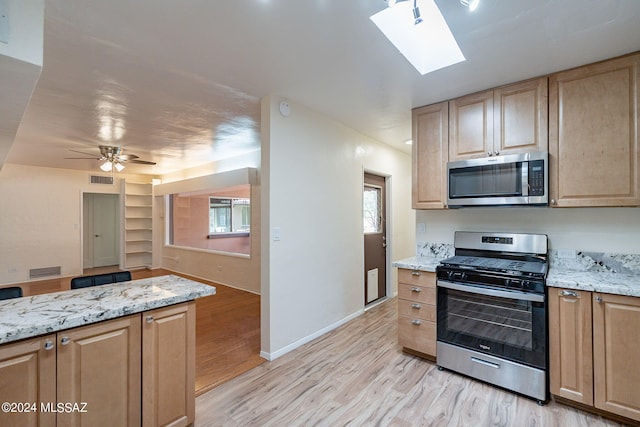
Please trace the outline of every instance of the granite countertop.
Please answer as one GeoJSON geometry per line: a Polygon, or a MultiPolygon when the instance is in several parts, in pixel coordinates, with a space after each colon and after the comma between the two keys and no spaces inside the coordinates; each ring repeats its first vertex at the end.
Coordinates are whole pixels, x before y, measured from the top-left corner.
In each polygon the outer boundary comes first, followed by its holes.
{"type": "Polygon", "coordinates": [[[640,297],[640,275],[608,272],[598,272],[582,271],[551,267],[548,274],[547,281],[547,286],[554,287],[614,294],[630,296],[640,297]]]}
{"type": "Polygon", "coordinates": [[[392,266],[394,267],[425,271],[430,272],[435,272],[437,267],[441,260],[440,258],[432,257],[426,257],[419,256],[415,257],[412,257],[392,262],[392,266]]]}
{"type": "Polygon", "coordinates": [[[112,284],[0,301],[0,344],[51,333],[119,317],[180,303],[215,294],[215,287],[173,275],[167,275],[112,284]]]}
{"type": "MultiPolygon", "coordinates": [[[[622,295],[640,297],[640,274],[632,272],[592,271],[569,268],[552,264],[547,277],[547,286],[554,287],[622,295]]],[[[431,272],[435,272],[437,266],[442,258],[417,256],[404,259],[393,262],[392,265],[394,267],[431,272]]]]}

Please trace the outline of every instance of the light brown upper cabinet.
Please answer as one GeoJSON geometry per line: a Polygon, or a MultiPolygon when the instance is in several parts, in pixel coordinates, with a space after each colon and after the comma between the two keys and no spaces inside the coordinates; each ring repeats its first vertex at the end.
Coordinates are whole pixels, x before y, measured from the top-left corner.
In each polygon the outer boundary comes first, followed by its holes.
{"type": "Polygon", "coordinates": [[[638,161],[640,157],[638,142],[638,79],[640,54],[635,54],[558,73],[550,78],[549,89],[549,118],[550,185],[551,205],[561,207],[598,206],[640,206],[638,161]]]}
{"type": "Polygon", "coordinates": [[[546,76],[504,86],[494,89],[469,95],[450,101],[450,123],[449,160],[451,161],[531,151],[546,151],[548,146],[548,85],[546,76]]]}
{"type": "Polygon", "coordinates": [[[446,201],[447,178],[446,167],[448,159],[448,101],[437,104],[417,108],[412,111],[412,135],[413,139],[412,154],[412,208],[417,209],[440,209],[445,207],[446,201]]]}

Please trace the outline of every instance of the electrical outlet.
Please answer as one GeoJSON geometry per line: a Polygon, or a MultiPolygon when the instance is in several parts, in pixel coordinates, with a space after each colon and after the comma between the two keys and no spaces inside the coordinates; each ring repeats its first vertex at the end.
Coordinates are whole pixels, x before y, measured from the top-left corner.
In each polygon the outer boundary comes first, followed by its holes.
{"type": "Polygon", "coordinates": [[[575,250],[565,249],[559,249],[558,248],[557,253],[558,258],[563,259],[575,259],[576,257],[576,252],[575,250]]]}
{"type": "Polygon", "coordinates": [[[420,233],[426,233],[426,224],[424,223],[418,223],[417,226],[417,232],[420,233]]]}

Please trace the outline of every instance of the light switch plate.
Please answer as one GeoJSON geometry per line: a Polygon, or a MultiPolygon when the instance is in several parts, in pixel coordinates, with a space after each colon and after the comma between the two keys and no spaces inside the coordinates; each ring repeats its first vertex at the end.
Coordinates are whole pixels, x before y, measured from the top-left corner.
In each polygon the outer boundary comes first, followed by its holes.
{"type": "Polygon", "coordinates": [[[424,223],[418,223],[417,226],[417,232],[420,233],[426,233],[426,224],[424,223]]]}
{"type": "Polygon", "coordinates": [[[273,227],[272,230],[272,237],[273,241],[280,241],[281,239],[281,231],[280,227],[273,227]]]}

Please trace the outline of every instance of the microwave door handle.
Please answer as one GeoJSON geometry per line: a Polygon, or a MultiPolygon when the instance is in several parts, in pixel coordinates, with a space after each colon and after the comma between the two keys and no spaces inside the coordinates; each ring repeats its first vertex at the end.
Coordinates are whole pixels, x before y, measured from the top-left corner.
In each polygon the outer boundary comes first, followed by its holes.
{"type": "Polygon", "coordinates": [[[529,166],[527,161],[523,161],[521,164],[522,192],[522,197],[528,197],[529,195],[529,181],[528,174],[529,166]]]}

